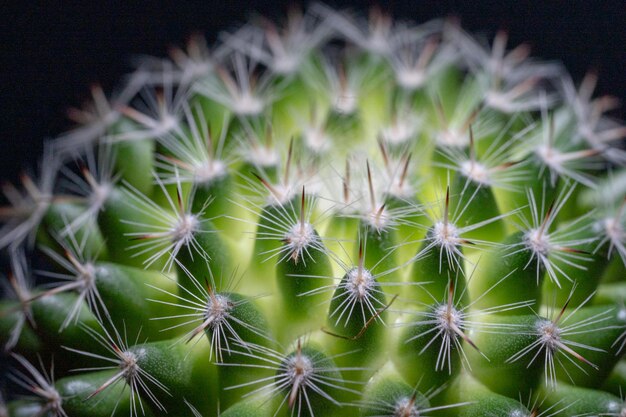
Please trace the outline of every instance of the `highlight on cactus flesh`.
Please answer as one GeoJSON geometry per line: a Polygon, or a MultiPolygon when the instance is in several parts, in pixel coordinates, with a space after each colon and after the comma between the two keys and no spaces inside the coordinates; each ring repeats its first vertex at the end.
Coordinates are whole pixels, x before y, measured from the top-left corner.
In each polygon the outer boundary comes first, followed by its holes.
{"type": "Polygon", "coordinates": [[[303,12],[293,10],[280,24],[260,19],[221,36],[215,46],[194,35],[185,48],[172,48],[168,58],[145,59],[113,93],[93,86],[89,102],[69,112],[77,127],[46,143],[39,172],[3,187],[5,204],[0,211],[0,247],[8,260],[0,309],[0,341],[7,370],[2,374],[0,416],[124,416],[321,417],[336,416],[421,417],[430,416],[497,417],[626,416],[626,205],[626,127],[609,115],[617,100],[594,96],[595,73],[575,82],[559,64],[532,59],[527,45],[509,47],[505,31],[488,41],[471,36],[453,21],[438,20],[418,25],[394,21],[376,8],[366,17],[314,4],[303,12]]]}

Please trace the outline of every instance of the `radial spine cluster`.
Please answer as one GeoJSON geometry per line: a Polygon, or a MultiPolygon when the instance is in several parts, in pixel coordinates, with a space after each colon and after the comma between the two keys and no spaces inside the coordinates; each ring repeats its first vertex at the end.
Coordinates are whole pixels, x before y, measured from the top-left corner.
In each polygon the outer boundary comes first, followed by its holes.
{"type": "Polygon", "coordinates": [[[224,34],[210,47],[201,36],[191,37],[185,48],[171,48],[168,58],[145,58],[111,95],[96,86],[84,107],[70,110],[75,128],[46,143],[38,173],[2,187],[5,205],[0,208],[0,248],[9,260],[0,301],[0,342],[7,367],[0,376],[0,417],[218,416],[223,417],[428,417],[561,417],[626,415],[626,348],[626,127],[610,115],[616,99],[594,96],[595,73],[576,83],[560,64],[533,59],[526,44],[510,48],[504,31],[489,41],[466,33],[455,20],[437,20],[419,24],[395,20],[376,8],[366,16],[314,4],[304,11],[293,9],[280,24],[260,18],[224,34]]]}

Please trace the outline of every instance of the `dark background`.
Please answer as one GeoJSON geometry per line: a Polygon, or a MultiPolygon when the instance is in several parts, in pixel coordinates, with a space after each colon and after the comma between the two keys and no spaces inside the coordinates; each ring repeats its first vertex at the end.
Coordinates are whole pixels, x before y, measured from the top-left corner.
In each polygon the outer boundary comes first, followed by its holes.
{"type": "MultiPolygon", "coordinates": [[[[0,3],[0,180],[15,181],[23,167],[33,168],[41,153],[43,139],[56,136],[71,126],[64,116],[68,106],[78,106],[88,95],[90,83],[100,82],[108,92],[130,68],[129,59],[138,54],[164,56],[168,44],[183,45],[188,34],[201,30],[213,41],[219,31],[235,27],[256,13],[278,20],[292,1],[248,0],[192,0],[138,1],[88,0],[67,1],[5,0],[0,3]]],[[[395,17],[422,22],[436,17],[457,16],[467,30],[492,36],[500,28],[508,29],[512,46],[525,41],[532,45],[534,55],[545,59],[562,61],[578,82],[590,68],[598,70],[600,79],[597,91],[601,94],[611,94],[626,102],[626,3],[622,0],[608,1],[574,0],[551,1],[479,0],[454,1],[450,0],[399,0],[375,3],[395,17]]],[[[328,4],[337,7],[350,7],[365,12],[373,2],[327,0],[328,4]]],[[[6,262],[0,259],[0,273],[7,270],[6,262]]],[[[619,110],[617,116],[624,117],[626,112],[619,110]]]]}
{"type": "MultiPolygon", "coordinates": [[[[284,13],[289,1],[206,0],[202,1],[123,1],[43,2],[39,5],[21,0],[3,5],[0,27],[0,144],[0,179],[14,180],[22,167],[33,166],[41,151],[42,139],[57,135],[69,126],[64,114],[68,106],[77,106],[87,97],[89,85],[97,80],[109,91],[129,68],[129,59],[136,54],[165,55],[167,45],[183,44],[188,34],[195,31],[203,31],[214,40],[218,31],[236,27],[255,12],[278,20],[284,13]]],[[[466,29],[492,36],[500,28],[508,29],[512,45],[525,41],[532,45],[534,55],[547,59],[563,61],[576,80],[580,80],[587,70],[593,68],[599,71],[600,81],[597,91],[601,94],[611,94],[626,101],[626,4],[622,1],[416,1],[377,2],[379,6],[398,18],[423,21],[436,17],[457,15],[466,29]]],[[[366,11],[371,2],[328,1],[330,5],[366,11]]],[[[621,109],[616,115],[623,116],[621,109]]]]}

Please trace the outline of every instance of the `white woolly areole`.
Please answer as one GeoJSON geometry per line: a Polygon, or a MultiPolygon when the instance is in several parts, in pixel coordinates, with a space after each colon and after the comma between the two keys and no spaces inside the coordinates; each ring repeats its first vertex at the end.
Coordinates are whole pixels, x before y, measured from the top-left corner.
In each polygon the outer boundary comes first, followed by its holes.
{"type": "Polygon", "coordinates": [[[490,184],[489,172],[486,166],[482,164],[475,161],[471,161],[463,161],[460,165],[460,170],[463,175],[468,178],[477,183],[488,185],[490,184]]]}
{"type": "Polygon", "coordinates": [[[276,184],[271,187],[273,192],[269,193],[266,199],[267,205],[277,205],[284,206],[287,204],[294,194],[294,187],[287,184],[276,184]]]}
{"type": "Polygon", "coordinates": [[[556,171],[560,171],[566,159],[564,159],[563,154],[557,149],[547,145],[543,144],[538,146],[535,152],[545,165],[556,171]]]}
{"type": "Polygon", "coordinates": [[[299,387],[306,387],[314,371],[313,364],[309,357],[299,352],[288,358],[285,365],[284,373],[289,379],[290,385],[296,385],[299,387]]]}
{"type": "Polygon", "coordinates": [[[340,113],[348,115],[353,114],[356,110],[358,101],[358,97],[356,93],[350,89],[346,89],[344,90],[340,90],[336,95],[333,101],[333,109],[340,113]]]}
{"type": "Polygon", "coordinates": [[[437,245],[452,250],[459,244],[459,233],[458,228],[454,225],[450,223],[445,223],[441,221],[435,222],[432,232],[432,238],[437,245]]]}
{"type": "Polygon", "coordinates": [[[438,132],[436,142],[440,145],[459,148],[464,148],[468,146],[469,142],[468,135],[462,132],[452,129],[446,129],[438,132]]]}
{"type": "MultiPolygon", "coordinates": [[[[246,156],[246,160],[256,166],[263,167],[271,167],[279,165],[280,160],[280,156],[275,149],[262,146],[254,146],[249,149],[246,156]]],[[[224,173],[225,171],[225,165],[224,167],[224,173]]]]}
{"type": "Polygon", "coordinates": [[[437,322],[437,327],[451,337],[456,337],[456,333],[454,329],[461,329],[463,325],[462,313],[453,307],[449,308],[447,304],[442,304],[436,308],[435,313],[436,318],[437,322]]]}
{"type": "Polygon", "coordinates": [[[294,73],[298,68],[300,61],[299,57],[285,53],[282,53],[274,58],[271,65],[274,72],[278,74],[285,75],[294,73]]]}
{"type": "Polygon", "coordinates": [[[548,256],[550,249],[550,244],[548,236],[540,229],[531,229],[525,234],[524,238],[527,248],[531,250],[534,253],[544,256],[548,256]]]}
{"type": "Polygon", "coordinates": [[[381,134],[384,140],[390,144],[395,145],[399,145],[405,143],[415,135],[417,131],[417,125],[414,121],[408,120],[398,119],[388,126],[382,129],[381,134]]]}
{"type": "Polygon", "coordinates": [[[545,347],[552,352],[556,352],[558,350],[561,343],[561,330],[556,324],[549,320],[545,319],[542,319],[537,321],[535,326],[537,333],[540,337],[541,345],[545,347]]]}
{"type": "Polygon", "coordinates": [[[83,289],[95,288],[96,283],[95,282],[96,270],[95,266],[91,263],[87,263],[80,266],[80,269],[78,270],[77,279],[82,282],[83,289]]]}
{"type": "Polygon", "coordinates": [[[192,239],[195,232],[198,226],[199,222],[198,218],[194,215],[190,214],[185,214],[179,218],[177,223],[174,227],[172,231],[172,239],[176,242],[180,242],[187,243],[192,239]]]}
{"type": "Polygon", "coordinates": [[[365,220],[373,227],[377,230],[381,230],[385,229],[388,224],[389,224],[390,218],[386,209],[384,207],[382,210],[378,209],[369,211],[366,216],[365,220]]]}
{"type": "Polygon", "coordinates": [[[313,244],[317,242],[318,238],[312,225],[307,222],[302,223],[297,223],[293,225],[285,235],[285,242],[290,248],[290,252],[299,256],[309,247],[313,244]]]}
{"type": "Polygon", "coordinates": [[[354,268],[348,272],[346,281],[345,290],[354,298],[361,301],[369,298],[371,292],[374,288],[376,283],[371,273],[367,269],[361,268],[354,268]]]}
{"type": "Polygon", "coordinates": [[[213,68],[213,63],[209,61],[199,61],[190,59],[185,62],[183,72],[187,76],[183,78],[186,78],[194,80],[205,76],[210,73],[213,68]]]}
{"type": "Polygon", "coordinates": [[[218,294],[208,299],[204,316],[204,320],[208,322],[206,326],[212,329],[221,326],[229,317],[229,313],[231,309],[231,304],[229,299],[223,295],[218,294]]]}
{"type": "Polygon", "coordinates": [[[396,74],[396,80],[399,86],[407,89],[412,90],[420,88],[426,80],[426,74],[422,71],[413,69],[405,68],[397,71],[396,74]]]}
{"type": "Polygon", "coordinates": [[[205,183],[210,182],[227,174],[227,168],[225,163],[219,160],[214,160],[210,161],[205,161],[201,164],[195,166],[193,174],[194,174],[194,181],[197,183],[205,183]]]}
{"type": "Polygon", "coordinates": [[[369,37],[364,44],[365,48],[374,53],[384,55],[388,53],[390,46],[388,39],[389,34],[387,31],[379,30],[375,30],[369,37]]]}
{"type": "Polygon", "coordinates": [[[90,196],[89,195],[90,206],[95,207],[102,207],[108,199],[113,189],[112,184],[110,183],[102,183],[104,184],[99,184],[93,187],[90,196]]]}
{"type": "Polygon", "coordinates": [[[248,116],[252,116],[260,114],[264,108],[264,104],[263,100],[248,93],[243,93],[234,99],[232,105],[232,111],[239,115],[248,116]]]}
{"type": "Polygon", "coordinates": [[[124,351],[119,354],[120,359],[119,364],[120,369],[123,373],[122,376],[130,385],[137,377],[139,373],[139,366],[137,365],[138,357],[134,352],[124,351]]]}
{"type": "Polygon", "coordinates": [[[381,135],[384,140],[391,145],[401,145],[407,142],[417,134],[418,123],[416,119],[408,116],[398,118],[381,130],[381,135]]]}
{"type": "Polygon", "coordinates": [[[303,131],[304,140],[307,147],[316,152],[316,153],[320,153],[329,150],[331,144],[330,137],[326,134],[324,130],[316,127],[309,127],[303,131]]]}
{"type": "Polygon", "coordinates": [[[63,400],[59,392],[55,389],[49,389],[45,394],[49,408],[58,414],[61,415],[60,411],[62,410],[62,404],[63,400]]]}
{"type": "Polygon", "coordinates": [[[389,194],[398,197],[402,199],[409,199],[415,195],[415,190],[408,180],[404,180],[404,182],[400,176],[396,176],[392,179],[389,190],[389,194]]]}
{"type": "Polygon", "coordinates": [[[158,120],[158,123],[155,124],[152,134],[158,137],[163,136],[175,130],[178,126],[179,122],[175,115],[171,114],[163,114],[161,119],[158,120]]]}
{"type": "Polygon", "coordinates": [[[507,113],[514,112],[515,110],[515,105],[510,94],[505,93],[498,91],[491,90],[486,93],[485,98],[485,102],[488,107],[507,113]]]}
{"type": "Polygon", "coordinates": [[[621,223],[618,218],[612,217],[608,217],[603,220],[604,229],[607,236],[610,240],[614,242],[618,242],[622,240],[625,236],[625,232],[623,227],[621,223]]]}
{"type": "Polygon", "coordinates": [[[394,417],[420,417],[419,411],[414,402],[411,398],[403,397],[396,401],[394,412],[394,417]]]}

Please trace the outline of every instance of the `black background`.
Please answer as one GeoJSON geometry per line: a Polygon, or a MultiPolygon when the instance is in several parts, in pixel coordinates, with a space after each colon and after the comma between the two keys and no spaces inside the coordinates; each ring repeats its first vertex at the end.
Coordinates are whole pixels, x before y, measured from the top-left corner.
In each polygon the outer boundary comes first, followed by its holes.
{"type": "MultiPolygon", "coordinates": [[[[167,45],[184,43],[187,36],[194,31],[204,31],[212,41],[220,30],[234,28],[256,13],[280,20],[291,1],[272,1],[209,0],[201,1],[86,1],[79,2],[37,2],[18,1],[3,5],[0,11],[0,116],[0,179],[14,180],[22,167],[33,166],[41,151],[42,140],[57,135],[69,126],[64,114],[68,106],[77,106],[87,97],[89,85],[98,81],[109,91],[129,68],[129,59],[138,54],[165,55],[167,45]]],[[[511,45],[526,41],[533,47],[533,54],[547,59],[563,61],[576,80],[580,80],[588,69],[598,69],[600,77],[598,93],[615,95],[624,102],[626,98],[626,3],[619,1],[404,1],[375,3],[395,17],[420,22],[436,17],[457,15],[466,29],[491,36],[502,27],[510,32],[511,45]]],[[[366,11],[371,2],[329,1],[330,5],[366,11]]],[[[625,111],[619,110],[616,115],[623,116],[625,111]]]]}

